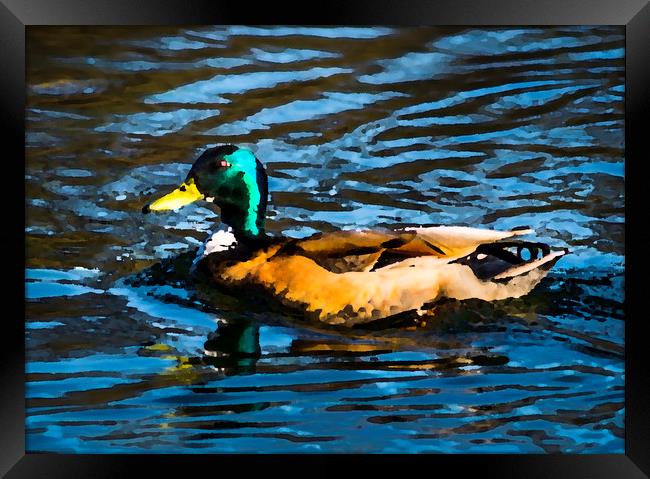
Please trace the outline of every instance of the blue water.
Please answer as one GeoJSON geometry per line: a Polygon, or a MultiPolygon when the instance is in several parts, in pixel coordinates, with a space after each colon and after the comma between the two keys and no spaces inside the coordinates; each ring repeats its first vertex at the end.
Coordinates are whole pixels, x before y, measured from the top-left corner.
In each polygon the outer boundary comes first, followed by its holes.
{"type": "Polygon", "coordinates": [[[93,453],[624,453],[624,37],[622,27],[542,28],[203,27],[189,28],[30,28],[28,46],[26,284],[27,451],[93,453]],[[438,224],[507,229],[525,224],[535,229],[537,240],[572,250],[527,297],[498,302],[448,301],[436,306],[435,316],[424,325],[394,324],[372,329],[332,329],[250,304],[245,294],[233,298],[192,282],[188,270],[196,251],[219,221],[218,211],[204,203],[189,206],[177,213],[142,216],[141,205],[182,181],[199,151],[224,142],[251,148],[267,167],[270,191],[267,231],[299,238],[318,232],[361,227],[438,224]]]}

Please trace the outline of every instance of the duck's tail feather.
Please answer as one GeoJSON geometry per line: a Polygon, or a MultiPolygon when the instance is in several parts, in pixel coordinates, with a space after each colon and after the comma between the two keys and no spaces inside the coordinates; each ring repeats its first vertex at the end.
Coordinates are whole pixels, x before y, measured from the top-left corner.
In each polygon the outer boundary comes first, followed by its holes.
{"type": "Polygon", "coordinates": [[[551,252],[536,260],[530,261],[520,265],[511,268],[493,277],[494,280],[505,280],[522,275],[536,269],[548,270],[563,256],[569,252],[568,249],[551,252]]]}
{"type": "MultiPolygon", "coordinates": [[[[552,251],[549,246],[543,243],[525,242],[499,242],[495,243],[481,244],[473,253],[453,261],[470,267],[477,278],[482,280],[505,281],[511,278],[522,275],[538,268],[547,270],[561,257],[568,253],[568,249],[552,251]]],[[[525,234],[523,228],[519,234],[525,234]]]]}

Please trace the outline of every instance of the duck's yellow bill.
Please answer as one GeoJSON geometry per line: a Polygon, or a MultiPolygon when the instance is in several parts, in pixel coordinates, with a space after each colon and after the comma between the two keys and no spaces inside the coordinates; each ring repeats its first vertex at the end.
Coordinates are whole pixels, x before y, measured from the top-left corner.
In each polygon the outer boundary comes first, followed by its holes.
{"type": "Polygon", "coordinates": [[[189,204],[193,202],[204,198],[204,196],[198,189],[195,184],[193,178],[191,180],[180,185],[180,187],[171,192],[148,205],[143,208],[143,211],[153,211],[174,210],[189,204]]]}

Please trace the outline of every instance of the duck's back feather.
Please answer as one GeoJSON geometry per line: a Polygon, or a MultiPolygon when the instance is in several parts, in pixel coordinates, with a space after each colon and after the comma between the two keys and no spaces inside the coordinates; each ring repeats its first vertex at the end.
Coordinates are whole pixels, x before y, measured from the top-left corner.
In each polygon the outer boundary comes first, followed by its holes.
{"type": "Polygon", "coordinates": [[[450,261],[471,253],[481,245],[523,234],[530,233],[531,230],[499,231],[465,227],[440,227],[414,228],[395,231],[390,230],[342,231],[319,233],[308,238],[288,242],[277,254],[282,255],[293,255],[298,254],[308,257],[327,270],[337,273],[357,271],[368,272],[376,269],[380,261],[382,268],[410,257],[431,256],[445,259],[450,261]]]}

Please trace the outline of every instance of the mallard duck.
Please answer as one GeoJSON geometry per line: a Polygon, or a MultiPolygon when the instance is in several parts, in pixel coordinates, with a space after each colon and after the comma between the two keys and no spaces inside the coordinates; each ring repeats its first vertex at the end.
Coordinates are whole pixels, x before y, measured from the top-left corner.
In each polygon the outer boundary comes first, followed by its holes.
{"type": "Polygon", "coordinates": [[[504,231],[455,226],[411,227],[394,230],[342,231],[319,233],[305,239],[296,239],[271,236],[264,231],[268,192],[267,175],[263,165],[250,150],[229,145],[206,149],[197,159],[180,187],[145,206],[142,212],[174,210],[201,199],[219,206],[221,221],[230,228],[218,232],[205,244],[200,261],[201,268],[219,285],[247,293],[262,293],[311,318],[332,324],[353,325],[372,321],[411,311],[418,311],[442,298],[466,299],[475,298],[490,301],[523,296],[533,289],[567,250],[552,251],[547,244],[521,241],[503,241],[533,232],[525,227],[504,231]]]}

